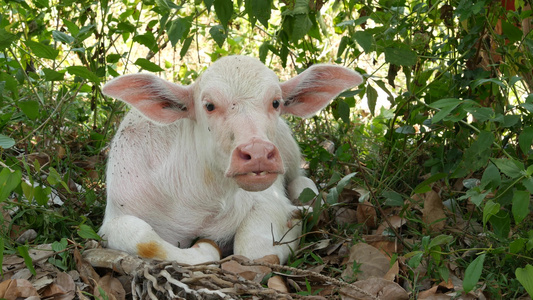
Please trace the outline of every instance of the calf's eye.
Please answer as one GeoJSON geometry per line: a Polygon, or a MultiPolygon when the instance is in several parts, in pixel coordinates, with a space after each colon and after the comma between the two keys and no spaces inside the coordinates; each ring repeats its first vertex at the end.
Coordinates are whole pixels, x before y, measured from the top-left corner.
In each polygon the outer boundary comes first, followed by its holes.
{"type": "Polygon", "coordinates": [[[206,106],[206,110],[209,111],[213,111],[215,109],[215,105],[211,103],[206,103],[205,106],[206,106]]]}
{"type": "Polygon", "coordinates": [[[280,106],[280,101],[278,100],[274,100],[272,103],[273,108],[276,109],[280,106]]]}

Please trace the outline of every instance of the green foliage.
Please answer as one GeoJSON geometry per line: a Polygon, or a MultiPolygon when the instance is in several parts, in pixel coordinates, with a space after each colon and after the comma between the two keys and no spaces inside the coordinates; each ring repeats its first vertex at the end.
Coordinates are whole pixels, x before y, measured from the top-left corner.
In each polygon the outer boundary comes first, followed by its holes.
{"type": "MultiPolygon", "coordinates": [[[[400,210],[401,217],[409,220],[407,234],[413,241],[406,250],[407,265],[413,270],[421,264],[435,267],[429,276],[443,279],[449,275],[443,261],[454,258],[471,276],[464,290],[474,289],[478,280],[486,280],[492,294],[517,296],[532,290],[528,277],[533,248],[533,230],[530,207],[533,190],[533,64],[533,37],[524,27],[533,15],[527,1],[516,1],[516,10],[507,10],[495,1],[413,1],[391,0],[369,1],[317,1],[205,0],[176,2],[167,0],[103,1],[42,1],[30,2],[0,0],[0,143],[1,151],[0,200],[5,210],[16,211],[2,227],[5,251],[25,256],[24,248],[8,238],[12,225],[36,229],[40,235],[34,243],[55,242],[59,253],[64,237],[72,237],[73,228],[78,228],[76,239],[99,238],[94,229],[100,222],[104,208],[103,172],[106,149],[125,107],[101,94],[101,85],[113,76],[145,70],[189,85],[212,60],[231,54],[252,54],[284,76],[324,61],[350,66],[365,75],[366,82],[356,90],[345,92],[319,115],[308,120],[289,119],[309,166],[309,174],[327,193],[324,206],[317,200],[306,230],[319,223],[321,214],[332,215],[339,207],[359,204],[343,201],[343,191],[360,185],[369,190],[366,196],[374,206],[400,210]],[[469,228],[481,228],[468,239],[450,232],[432,232],[410,203],[412,196],[426,193],[436,188],[450,208],[446,231],[465,219],[469,228]],[[485,252],[476,258],[455,254],[476,247],[485,252]],[[368,103],[369,117],[356,104],[363,95],[368,103]],[[56,196],[66,204],[58,205],[49,200],[56,196]],[[323,143],[334,144],[328,152],[323,143]],[[509,278],[505,283],[493,278],[509,278]],[[384,99],[389,108],[380,107],[384,99]],[[455,182],[464,183],[458,190],[455,182]]],[[[356,225],[344,227],[343,235],[357,236],[361,227],[356,225]]],[[[306,204],[318,197],[309,190],[300,197],[306,204]]],[[[69,264],[62,255],[53,262],[62,268],[69,264]]],[[[318,261],[310,253],[300,262],[318,261]]]]}

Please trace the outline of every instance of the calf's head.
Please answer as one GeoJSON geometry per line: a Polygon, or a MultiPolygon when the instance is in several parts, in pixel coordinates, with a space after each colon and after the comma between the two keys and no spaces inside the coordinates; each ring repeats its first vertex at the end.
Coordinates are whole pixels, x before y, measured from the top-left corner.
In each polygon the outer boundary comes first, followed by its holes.
{"type": "Polygon", "coordinates": [[[287,81],[280,84],[278,77],[269,69],[256,59],[244,56],[230,56],[218,60],[200,76],[197,81],[188,86],[177,85],[149,74],[137,74],[121,76],[108,82],[103,89],[104,94],[120,99],[130,104],[152,121],[163,126],[176,122],[183,118],[192,119],[195,123],[195,134],[202,142],[203,147],[198,151],[205,155],[209,165],[221,172],[227,177],[233,178],[238,186],[249,191],[259,191],[270,187],[280,174],[285,172],[279,146],[274,143],[281,114],[290,114],[302,117],[309,117],[322,109],[341,92],[362,82],[362,78],[358,73],[343,67],[331,65],[316,65],[287,81]]]}

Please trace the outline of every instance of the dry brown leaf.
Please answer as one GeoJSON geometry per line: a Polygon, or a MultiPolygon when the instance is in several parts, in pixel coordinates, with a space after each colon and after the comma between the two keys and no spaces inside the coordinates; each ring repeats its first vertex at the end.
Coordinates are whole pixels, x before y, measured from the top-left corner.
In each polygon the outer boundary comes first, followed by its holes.
{"type": "Polygon", "coordinates": [[[454,289],[454,285],[453,281],[451,277],[449,277],[448,280],[448,282],[443,281],[437,286],[439,287],[446,290],[452,290],[454,289]]]}
{"type": "MultiPolygon", "coordinates": [[[[408,293],[396,283],[387,280],[382,278],[373,277],[368,279],[360,281],[355,282],[353,285],[361,289],[376,298],[379,296],[379,299],[394,300],[400,300],[409,299],[408,293]]],[[[347,287],[345,287],[340,290],[341,295],[341,299],[345,300],[358,299],[365,300],[370,299],[374,299],[371,297],[354,289],[347,287]]]]}
{"type": "Polygon", "coordinates": [[[424,193],[424,208],[422,209],[423,217],[423,221],[428,224],[431,231],[436,232],[441,231],[444,227],[446,223],[446,215],[444,211],[444,206],[441,198],[436,191],[431,190],[431,191],[424,193]]]}
{"type": "Polygon", "coordinates": [[[26,159],[32,166],[36,160],[37,161],[38,161],[41,167],[49,163],[50,159],[49,155],[45,153],[40,153],[36,152],[38,153],[33,153],[26,155],[26,159]]]}
{"type": "MultiPolygon", "coordinates": [[[[404,225],[407,222],[406,219],[400,217],[396,215],[389,217],[388,219],[391,225],[394,229],[397,229],[404,225]]],[[[376,231],[376,234],[381,235],[387,227],[388,228],[389,228],[389,224],[385,221],[383,221],[376,231]]]]}
{"type": "Polygon", "coordinates": [[[56,153],[56,157],[58,157],[60,159],[64,158],[66,154],[66,152],[65,148],[58,144],[56,144],[55,147],[56,153]]]}
{"type": "Polygon", "coordinates": [[[13,266],[24,263],[24,259],[16,255],[5,255],[2,264],[3,269],[4,267],[5,266],[13,266]]]}
{"type": "Polygon", "coordinates": [[[67,292],[64,288],[57,284],[53,283],[52,283],[47,286],[44,289],[41,293],[41,297],[47,298],[52,297],[56,297],[63,296],[67,294],[67,292]]]}
{"type": "MultiPolygon", "coordinates": [[[[48,275],[42,276],[41,276],[38,278],[34,278],[32,281],[33,286],[38,290],[44,289],[44,288],[48,286],[54,282],[54,280],[47,271],[46,273],[48,275]]],[[[38,274],[41,275],[43,274],[38,274]]]]}
{"type": "Polygon", "coordinates": [[[57,277],[55,280],[55,284],[56,284],[62,288],[65,292],[65,294],[58,296],[55,297],[54,300],[70,300],[74,298],[76,289],[76,285],[73,278],[68,274],[64,272],[59,272],[58,274],[57,272],[57,277]]]}
{"type": "Polygon", "coordinates": [[[362,223],[369,229],[371,229],[376,228],[377,224],[377,214],[375,209],[368,200],[361,203],[360,202],[357,206],[357,212],[356,210],[357,219],[358,223],[362,223]]]}
{"type": "MultiPolygon", "coordinates": [[[[114,271],[123,274],[133,275],[137,270],[145,264],[145,261],[138,256],[129,254],[125,252],[113,249],[103,248],[86,249],[83,253],[83,258],[79,257],[82,261],[92,267],[112,269],[114,271]]],[[[82,272],[80,270],[80,276],[83,276],[82,272]]],[[[75,257],[76,259],[76,252],[75,257]]]]}
{"type": "Polygon", "coordinates": [[[33,296],[39,296],[38,292],[28,280],[24,279],[10,279],[3,281],[0,285],[0,298],[4,298],[9,300],[13,299],[22,298],[27,298],[33,296]]]}
{"type": "Polygon", "coordinates": [[[39,245],[34,248],[30,248],[28,251],[30,256],[35,264],[44,259],[50,257],[54,255],[54,251],[52,249],[52,245],[50,244],[43,244],[39,245]]]}
{"type": "Polygon", "coordinates": [[[94,282],[97,282],[100,278],[100,277],[93,268],[90,263],[89,263],[85,260],[83,258],[79,251],[75,247],[73,254],[76,264],[77,271],[79,272],[80,277],[84,283],[92,287],[94,287],[94,282]]]}
{"type": "Polygon", "coordinates": [[[384,276],[383,278],[390,281],[395,281],[395,280],[399,273],[399,265],[398,261],[395,261],[395,262],[389,270],[384,276]]]}
{"type": "Polygon", "coordinates": [[[125,300],[125,291],[121,283],[118,279],[113,277],[110,275],[106,275],[98,280],[97,285],[94,290],[95,299],[96,298],[100,297],[100,288],[105,292],[109,299],[125,300]]]}
{"type": "Polygon", "coordinates": [[[275,254],[271,254],[273,255],[267,255],[261,258],[254,260],[256,262],[261,262],[273,264],[280,264],[280,260],[279,257],[275,254]]]}
{"type": "Polygon", "coordinates": [[[25,269],[21,269],[16,272],[13,275],[10,279],[24,279],[29,280],[32,276],[32,274],[30,270],[26,268],[25,269]]]}
{"type": "Polygon", "coordinates": [[[417,299],[422,300],[447,300],[452,298],[453,297],[440,293],[438,293],[438,286],[435,286],[430,289],[425,291],[420,292],[417,299]]]}
{"type": "Polygon", "coordinates": [[[335,213],[335,220],[338,225],[343,226],[341,225],[346,225],[358,223],[357,212],[356,210],[350,208],[344,207],[340,207],[335,213]]]}
{"type": "Polygon", "coordinates": [[[267,286],[272,289],[276,290],[283,293],[288,293],[289,291],[287,286],[285,282],[281,276],[277,275],[270,277],[267,282],[267,286]]]}
{"type": "Polygon", "coordinates": [[[365,243],[358,243],[350,248],[350,255],[348,260],[347,267],[341,275],[346,281],[351,281],[355,279],[362,280],[372,277],[378,277],[382,278],[389,270],[389,264],[390,262],[388,258],[376,248],[365,243]],[[352,267],[354,261],[359,264],[358,273],[355,275],[352,267]]]}
{"type": "Polygon", "coordinates": [[[396,238],[392,238],[388,236],[378,235],[366,235],[362,237],[366,243],[373,246],[378,249],[388,257],[391,257],[393,254],[401,252],[403,248],[403,246],[396,238]]]}
{"type": "Polygon", "coordinates": [[[27,230],[26,230],[17,237],[16,242],[21,244],[25,244],[34,240],[35,240],[38,234],[37,233],[34,229],[29,229],[27,230]]]}
{"type": "Polygon", "coordinates": [[[237,274],[246,279],[257,282],[261,282],[264,277],[273,271],[269,268],[264,266],[243,266],[234,260],[231,260],[226,262],[221,265],[221,269],[232,273],[237,274]]]}

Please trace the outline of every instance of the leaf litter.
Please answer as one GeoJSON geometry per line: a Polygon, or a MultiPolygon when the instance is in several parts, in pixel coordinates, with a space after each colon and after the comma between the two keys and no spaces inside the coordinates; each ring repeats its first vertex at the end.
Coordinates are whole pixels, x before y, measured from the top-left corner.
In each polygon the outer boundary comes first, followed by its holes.
{"type": "MultiPolygon", "coordinates": [[[[311,259],[293,266],[281,266],[275,255],[253,261],[241,256],[231,256],[219,261],[197,266],[179,265],[174,262],[163,262],[144,259],[118,251],[99,247],[97,242],[80,253],[80,245],[71,245],[68,250],[75,263],[75,269],[65,273],[48,261],[57,254],[50,245],[40,245],[27,251],[33,262],[35,274],[30,271],[22,257],[15,255],[5,255],[2,266],[3,276],[0,285],[0,297],[7,299],[27,298],[32,299],[88,299],[92,297],[112,299],[155,299],[172,298],[203,299],[230,299],[246,297],[253,299],[407,299],[415,297],[419,299],[483,299],[484,284],[466,294],[462,292],[464,272],[453,260],[441,264],[449,272],[448,281],[437,282],[428,277],[428,267],[423,260],[417,266],[411,265],[409,253],[403,254],[415,241],[403,232],[411,225],[400,207],[391,207],[380,210],[382,222],[378,223],[378,209],[369,202],[367,197],[359,203],[358,197],[369,192],[359,187],[354,188],[346,187],[339,196],[341,205],[331,207],[321,212],[315,226],[308,235],[312,238],[296,252],[295,262],[302,256],[311,255],[316,263],[310,263],[311,259]],[[340,232],[326,232],[317,228],[325,228],[335,223],[339,227],[357,224],[360,234],[351,238],[345,236],[340,232]],[[408,280],[413,272],[421,279],[416,285],[408,280]]],[[[405,203],[414,213],[418,212],[425,225],[426,234],[448,230],[464,230],[466,222],[456,215],[457,221],[451,228],[447,221],[448,216],[453,215],[444,204],[436,188],[427,192],[415,195],[405,203]]]]}

